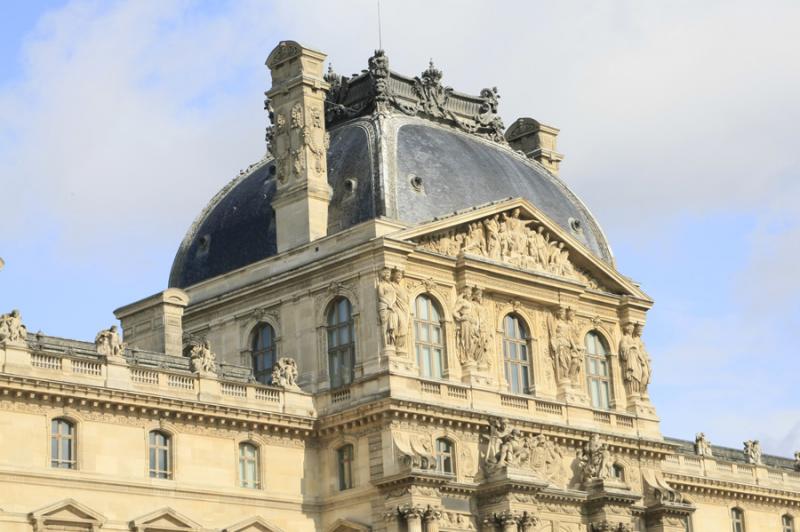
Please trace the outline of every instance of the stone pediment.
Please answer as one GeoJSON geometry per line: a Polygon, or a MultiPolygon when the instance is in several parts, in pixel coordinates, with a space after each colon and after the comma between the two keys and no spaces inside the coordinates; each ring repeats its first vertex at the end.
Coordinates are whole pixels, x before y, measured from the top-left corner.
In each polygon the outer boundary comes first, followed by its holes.
{"type": "Polygon", "coordinates": [[[167,507],[148,514],[131,521],[130,526],[133,532],[192,532],[200,530],[202,527],[197,523],[185,516],[172,509],[167,507]]]}
{"type": "Polygon", "coordinates": [[[72,499],[66,499],[32,512],[29,517],[33,524],[35,531],[42,530],[47,525],[60,524],[73,526],[83,526],[87,530],[94,530],[102,526],[105,521],[104,517],[90,508],[72,499]]]}
{"type": "Polygon", "coordinates": [[[271,524],[263,518],[259,516],[257,516],[245,520],[225,528],[222,532],[282,532],[282,530],[274,525],[271,524]]]}
{"type": "Polygon", "coordinates": [[[416,243],[419,249],[454,258],[461,256],[476,258],[527,271],[583,284],[591,289],[649,299],[638,287],[616,272],[613,268],[596,257],[575,238],[524,199],[513,199],[473,210],[455,213],[447,218],[438,219],[398,233],[396,237],[416,243]]]}

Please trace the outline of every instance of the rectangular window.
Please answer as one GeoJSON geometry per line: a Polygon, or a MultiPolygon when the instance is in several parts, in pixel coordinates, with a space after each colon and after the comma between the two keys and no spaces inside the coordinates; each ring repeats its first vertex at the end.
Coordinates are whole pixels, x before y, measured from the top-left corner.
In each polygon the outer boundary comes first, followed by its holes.
{"type": "Polygon", "coordinates": [[[65,469],[75,469],[76,465],[75,448],[75,427],[73,423],[64,419],[54,419],[51,423],[51,467],[65,469]]]}
{"type": "Polygon", "coordinates": [[[239,475],[241,487],[255,489],[260,488],[259,475],[259,463],[258,448],[254,445],[246,443],[239,444],[239,475]]]}
{"type": "Polygon", "coordinates": [[[171,440],[170,436],[159,431],[151,431],[149,435],[149,473],[151,478],[169,479],[172,478],[171,461],[171,440]]]}
{"type": "Polygon", "coordinates": [[[353,488],[352,470],[353,450],[353,445],[346,445],[337,450],[338,474],[339,490],[345,490],[353,488]]]}

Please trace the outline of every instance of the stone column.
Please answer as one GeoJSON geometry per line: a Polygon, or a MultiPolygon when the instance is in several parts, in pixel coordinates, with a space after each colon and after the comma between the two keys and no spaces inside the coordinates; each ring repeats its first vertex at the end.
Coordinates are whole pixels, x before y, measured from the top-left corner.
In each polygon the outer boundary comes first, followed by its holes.
{"type": "Polygon", "coordinates": [[[398,509],[401,516],[406,522],[407,532],[423,532],[422,527],[422,519],[426,510],[419,506],[408,504],[398,509]]]}
{"type": "Polygon", "coordinates": [[[439,521],[441,517],[441,511],[429,505],[424,514],[423,517],[425,532],[439,532],[439,521]]]}
{"type": "Polygon", "coordinates": [[[502,532],[519,532],[520,517],[517,513],[507,510],[495,516],[501,527],[502,532]]]}

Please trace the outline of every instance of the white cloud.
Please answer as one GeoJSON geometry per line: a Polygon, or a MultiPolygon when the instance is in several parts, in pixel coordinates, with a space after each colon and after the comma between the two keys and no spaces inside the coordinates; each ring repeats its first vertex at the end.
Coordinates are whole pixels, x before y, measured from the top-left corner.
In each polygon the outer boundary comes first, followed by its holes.
{"type": "MultiPolygon", "coordinates": [[[[750,250],[748,262],[740,266],[741,294],[728,312],[710,316],[686,302],[681,314],[669,312],[662,327],[674,327],[681,341],[663,345],[657,377],[680,386],[686,364],[701,364],[686,394],[710,396],[716,406],[737,398],[705,386],[717,363],[734,363],[749,350],[762,354],[766,343],[775,355],[761,373],[726,372],[733,379],[753,378],[769,388],[768,372],[787,364],[790,334],[778,327],[799,322],[794,265],[798,259],[800,176],[797,125],[800,121],[800,41],[796,38],[800,9],[798,2],[637,2],[436,2],[414,0],[382,2],[384,44],[394,70],[415,75],[433,57],[449,84],[468,93],[497,84],[501,93],[501,111],[508,124],[519,116],[531,116],[561,128],[560,146],[566,154],[562,175],[587,202],[611,235],[643,240],[684,215],[740,211],[761,220],[755,232],[738,240],[750,250]],[[745,334],[741,344],[730,342],[731,329],[745,334]]],[[[279,39],[292,38],[324,50],[341,73],[359,72],[378,43],[374,0],[330,2],[304,1],[274,3],[232,2],[212,13],[185,2],[72,3],[44,18],[24,49],[24,77],[0,87],[0,166],[9,201],[4,203],[4,239],[23,238],[38,226],[55,227],[63,259],[98,264],[123,277],[150,247],[176,246],[186,228],[208,199],[240,169],[263,155],[266,118],[261,106],[268,80],[263,60],[279,39]]],[[[796,425],[767,423],[758,411],[744,409],[749,424],[784,452],[799,444],[796,425]]],[[[795,411],[775,413],[789,420],[795,411]]],[[[709,234],[708,239],[733,237],[709,234]]]]}

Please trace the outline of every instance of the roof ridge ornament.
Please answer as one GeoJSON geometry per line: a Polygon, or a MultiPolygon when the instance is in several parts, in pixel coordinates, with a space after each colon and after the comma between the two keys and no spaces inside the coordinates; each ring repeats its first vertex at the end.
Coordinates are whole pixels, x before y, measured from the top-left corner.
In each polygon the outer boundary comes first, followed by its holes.
{"type": "Polygon", "coordinates": [[[477,97],[456,92],[452,87],[442,85],[443,72],[430,59],[428,67],[418,76],[411,78],[389,71],[389,57],[379,48],[368,60],[368,69],[351,77],[339,76],[330,67],[325,79],[331,85],[326,102],[326,120],[329,126],[348,119],[373,113],[379,116],[385,116],[395,111],[411,116],[420,116],[453,126],[463,131],[506,145],[503,122],[498,113],[499,94],[496,87],[484,88],[477,97]]]}

